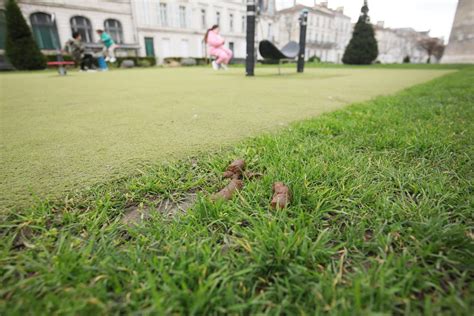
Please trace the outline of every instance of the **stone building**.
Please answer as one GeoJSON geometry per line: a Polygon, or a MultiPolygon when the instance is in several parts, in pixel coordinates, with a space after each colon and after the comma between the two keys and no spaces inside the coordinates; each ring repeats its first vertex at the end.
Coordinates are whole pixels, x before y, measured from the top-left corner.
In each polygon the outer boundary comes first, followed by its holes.
{"type": "MultiPolygon", "coordinates": [[[[80,32],[87,47],[91,50],[98,50],[102,47],[99,42],[99,38],[95,31],[100,28],[108,32],[121,47],[117,52],[118,55],[135,55],[139,47],[136,36],[134,20],[132,14],[131,0],[16,0],[27,22],[30,26],[38,46],[47,54],[54,54],[71,36],[74,31],[80,32]]],[[[4,7],[6,0],[0,0],[0,9],[4,7]]],[[[3,50],[4,39],[1,45],[3,50]]]]}
{"type": "Polygon", "coordinates": [[[474,0],[459,0],[457,9],[448,45],[443,58],[442,59],[442,63],[474,63],[474,0]]]}
{"type": "MultiPolygon", "coordinates": [[[[429,57],[427,52],[420,44],[420,42],[426,40],[431,39],[437,41],[439,45],[444,46],[444,40],[441,38],[434,38],[429,35],[429,31],[417,31],[412,28],[396,28],[392,29],[403,39],[403,55],[410,57],[410,63],[427,63],[429,57]]],[[[431,62],[434,63],[438,63],[440,60],[433,56],[431,62]]]]}
{"type": "Polygon", "coordinates": [[[382,63],[401,63],[406,56],[404,48],[404,38],[399,35],[395,30],[388,28],[384,28],[384,22],[378,22],[374,27],[375,32],[378,46],[379,54],[376,60],[382,63]]]}
{"type": "MultiPolygon", "coordinates": [[[[317,56],[324,62],[328,62],[341,63],[342,58],[346,47],[352,37],[353,27],[350,18],[344,14],[343,8],[329,9],[327,1],[319,2],[311,7],[295,4],[278,12],[280,32],[280,44],[286,43],[289,39],[297,41],[299,37],[299,28],[297,20],[302,9],[309,9],[309,15],[307,34],[307,49],[306,56],[317,56]]],[[[428,58],[428,54],[419,44],[420,40],[430,38],[428,32],[419,32],[411,28],[386,28],[383,22],[378,22],[374,27],[376,38],[378,42],[379,54],[377,61],[384,63],[402,63],[405,58],[409,57],[411,63],[425,63],[428,58]]]]}
{"type": "MultiPolygon", "coordinates": [[[[73,31],[79,31],[90,50],[99,50],[101,46],[95,30],[104,29],[109,32],[120,46],[117,55],[122,56],[132,55],[157,57],[159,62],[170,57],[187,57],[200,58],[207,57],[207,50],[203,38],[206,30],[214,24],[219,24],[227,46],[232,50],[236,59],[244,59],[246,52],[246,8],[247,0],[17,0],[40,48],[47,54],[53,54],[70,38],[73,31]]],[[[315,56],[324,62],[341,63],[345,49],[352,35],[353,27],[349,16],[344,15],[344,8],[330,9],[327,1],[318,1],[312,6],[295,5],[277,12],[275,0],[258,0],[258,16],[256,28],[256,43],[266,38],[281,47],[290,41],[299,41],[299,18],[303,8],[308,10],[306,54],[307,58],[315,56]]],[[[429,34],[409,29],[389,29],[379,23],[375,28],[380,52],[379,61],[383,63],[401,63],[406,56],[410,56],[411,62],[426,62],[427,55],[417,43],[422,38],[426,38],[429,34]]],[[[474,35],[468,31],[472,23],[472,0],[461,0],[456,18],[448,54],[460,58],[459,51],[463,52],[473,45],[474,35]]],[[[4,48],[5,22],[2,8],[6,0],[0,0],[0,58],[4,48]]]]}
{"type": "Polygon", "coordinates": [[[335,10],[335,28],[334,33],[335,31],[336,55],[336,63],[342,63],[342,59],[346,48],[351,38],[352,34],[352,27],[350,18],[344,14],[344,7],[340,7],[335,10]]]}
{"type": "Polygon", "coordinates": [[[380,21],[374,26],[377,41],[378,43],[379,55],[376,60],[382,63],[402,63],[407,56],[411,63],[426,63],[429,56],[425,49],[421,48],[420,41],[430,38],[429,32],[419,32],[411,28],[388,28],[384,27],[384,22],[380,21]]]}
{"type": "Polygon", "coordinates": [[[257,7],[258,15],[256,29],[256,41],[257,43],[262,40],[269,40],[278,45],[279,43],[279,31],[277,25],[278,20],[276,13],[277,13],[275,0],[260,0],[257,7]]]}
{"type": "Polygon", "coordinates": [[[303,9],[308,9],[308,14],[306,56],[309,57],[315,56],[324,62],[340,63],[342,59],[344,51],[351,37],[352,28],[350,17],[344,15],[344,8],[330,9],[327,2],[322,2],[321,4],[312,6],[296,5],[277,12],[277,18],[280,37],[279,44],[283,45],[290,41],[299,41],[299,18],[303,9]]]}
{"type": "Polygon", "coordinates": [[[203,41],[206,30],[216,23],[220,26],[221,34],[225,37],[228,48],[232,50],[236,58],[245,58],[245,44],[246,0],[209,0],[205,1],[199,0],[160,0],[134,0],[133,11],[136,18],[137,35],[140,45],[140,55],[145,56],[157,56],[162,60],[169,57],[190,57],[199,58],[206,57],[206,46],[203,41]]]}

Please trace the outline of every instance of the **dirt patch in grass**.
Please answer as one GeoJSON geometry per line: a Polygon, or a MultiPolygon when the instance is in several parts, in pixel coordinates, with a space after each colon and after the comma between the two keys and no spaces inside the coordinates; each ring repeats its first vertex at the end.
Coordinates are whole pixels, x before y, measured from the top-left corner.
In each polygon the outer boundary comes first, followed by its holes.
{"type": "Polygon", "coordinates": [[[123,218],[121,220],[122,223],[131,226],[142,223],[142,222],[150,219],[153,215],[153,213],[157,212],[165,216],[169,217],[173,217],[181,213],[185,213],[193,206],[197,199],[197,193],[188,193],[183,197],[178,200],[165,199],[159,202],[158,201],[156,206],[151,206],[142,204],[126,208],[123,218]]]}

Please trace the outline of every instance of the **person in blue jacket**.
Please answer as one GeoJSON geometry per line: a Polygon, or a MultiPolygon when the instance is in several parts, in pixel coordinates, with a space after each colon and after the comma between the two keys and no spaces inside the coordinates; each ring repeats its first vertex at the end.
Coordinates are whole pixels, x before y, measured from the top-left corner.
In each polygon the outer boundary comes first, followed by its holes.
{"type": "Polygon", "coordinates": [[[103,52],[105,56],[105,60],[112,63],[116,61],[115,54],[115,50],[117,46],[111,36],[106,32],[100,29],[97,32],[103,45],[104,45],[103,52]]]}

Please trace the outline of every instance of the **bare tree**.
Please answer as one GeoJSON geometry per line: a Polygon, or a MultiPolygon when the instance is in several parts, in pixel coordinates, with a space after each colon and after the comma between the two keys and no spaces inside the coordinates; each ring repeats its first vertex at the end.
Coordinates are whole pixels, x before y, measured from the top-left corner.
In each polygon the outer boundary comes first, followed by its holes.
{"type": "Polygon", "coordinates": [[[443,41],[438,38],[424,38],[419,41],[419,45],[427,52],[428,56],[428,58],[427,63],[431,63],[431,60],[432,56],[436,57],[438,60],[441,59],[445,49],[445,44],[444,46],[443,41]]]}

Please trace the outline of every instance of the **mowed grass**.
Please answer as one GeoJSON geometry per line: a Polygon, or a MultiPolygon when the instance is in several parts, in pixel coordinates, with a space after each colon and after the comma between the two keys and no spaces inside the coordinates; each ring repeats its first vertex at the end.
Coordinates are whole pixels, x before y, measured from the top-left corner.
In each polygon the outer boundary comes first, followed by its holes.
{"type": "Polygon", "coordinates": [[[0,209],[24,207],[31,203],[33,196],[58,198],[68,191],[81,190],[88,186],[135,173],[144,166],[183,157],[200,151],[220,148],[243,138],[284,126],[290,122],[310,117],[339,108],[349,103],[367,100],[376,96],[391,93],[445,74],[450,70],[330,69],[312,69],[308,68],[304,75],[296,75],[294,69],[284,69],[285,76],[278,76],[276,68],[258,68],[256,78],[245,78],[243,69],[234,69],[225,73],[216,73],[207,68],[179,69],[152,69],[90,73],[71,72],[67,77],[60,77],[54,72],[5,74],[1,76],[0,129],[0,209]]]}
{"type": "Polygon", "coordinates": [[[155,167],[140,175],[98,187],[55,203],[43,202],[22,211],[11,212],[1,220],[0,269],[0,314],[200,314],[314,314],[355,315],[382,314],[471,315],[474,305],[474,223],[473,218],[474,72],[471,68],[410,89],[401,93],[348,107],[315,119],[293,124],[280,132],[257,137],[228,150],[155,167]],[[120,222],[129,206],[154,208],[163,199],[178,200],[195,191],[200,198],[186,214],[170,217],[154,212],[152,218],[135,227],[124,226],[120,222]],[[245,180],[245,187],[229,202],[211,202],[207,197],[227,183],[220,177],[227,164],[237,157],[245,158],[249,169],[263,173],[262,179],[245,180]],[[274,181],[283,181],[290,186],[294,198],[289,208],[276,211],[270,209],[271,187],[274,181]]]}

